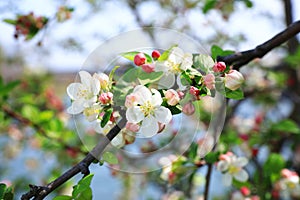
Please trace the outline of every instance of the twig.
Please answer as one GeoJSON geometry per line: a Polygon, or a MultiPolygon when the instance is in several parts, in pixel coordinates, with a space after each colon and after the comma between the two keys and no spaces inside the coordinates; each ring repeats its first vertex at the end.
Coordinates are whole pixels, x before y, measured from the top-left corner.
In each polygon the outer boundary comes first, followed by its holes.
{"type": "Polygon", "coordinates": [[[234,69],[238,69],[242,66],[248,64],[248,63],[256,58],[261,58],[273,49],[279,46],[287,41],[292,38],[300,32],[300,21],[296,21],[298,22],[293,23],[283,31],[276,35],[274,37],[253,49],[241,52],[226,56],[218,56],[217,61],[222,61],[229,65],[233,65],[234,69]]]}
{"type": "Polygon", "coordinates": [[[208,164],[208,170],[206,176],[205,190],[204,193],[204,200],[208,200],[209,194],[209,189],[212,172],[212,168],[213,166],[212,164],[208,164]]]}
{"type": "Polygon", "coordinates": [[[32,198],[35,200],[41,200],[58,187],[60,186],[77,174],[80,173],[84,174],[85,176],[89,174],[89,167],[94,160],[98,160],[101,154],[105,148],[114,137],[119,133],[121,129],[125,126],[126,120],[125,118],[122,118],[120,122],[111,129],[107,135],[106,138],[101,139],[100,141],[93,149],[81,162],[74,166],[59,177],[50,183],[45,186],[34,186],[30,185],[30,191],[23,195],[22,195],[21,199],[24,200],[28,200],[32,198]]]}

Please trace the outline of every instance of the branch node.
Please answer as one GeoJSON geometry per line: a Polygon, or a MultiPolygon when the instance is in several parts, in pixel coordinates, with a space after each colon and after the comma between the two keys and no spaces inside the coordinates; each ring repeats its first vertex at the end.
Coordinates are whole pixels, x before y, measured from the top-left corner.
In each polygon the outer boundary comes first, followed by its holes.
{"type": "Polygon", "coordinates": [[[85,175],[85,176],[90,174],[89,168],[87,164],[85,163],[79,163],[78,166],[80,170],[81,173],[85,175]]]}

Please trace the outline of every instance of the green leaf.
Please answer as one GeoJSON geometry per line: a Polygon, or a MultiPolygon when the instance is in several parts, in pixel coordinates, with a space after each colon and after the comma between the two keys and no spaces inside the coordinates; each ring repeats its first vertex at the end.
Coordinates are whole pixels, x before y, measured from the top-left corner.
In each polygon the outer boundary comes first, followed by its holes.
{"type": "Polygon", "coordinates": [[[7,187],[3,197],[4,200],[13,200],[14,199],[14,195],[13,192],[12,187],[8,187],[8,189],[7,187]]]}
{"type": "Polygon", "coordinates": [[[180,76],[181,84],[185,86],[192,85],[193,82],[189,75],[185,72],[183,72],[183,74],[182,72],[180,76]]]}
{"type": "MultiPolygon", "coordinates": [[[[219,156],[219,152],[209,152],[204,158],[204,159],[207,163],[212,164],[218,161],[219,156]]],[[[198,147],[201,148],[201,147],[202,146],[198,147]]]]}
{"type": "MultiPolygon", "coordinates": [[[[137,51],[131,51],[133,52],[128,52],[120,54],[125,58],[126,58],[131,61],[134,61],[134,57],[139,53],[142,53],[137,51]]],[[[147,63],[152,63],[152,58],[151,56],[147,54],[142,52],[145,56],[147,61],[147,63]]]]}
{"type": "Polygon", "coordinates": [[[211,54],[213,59],[216,60],[217,58],[217,56],[225,56],[230,55],[234,53],[234,51],[228,50],[224,50],[218,46],[217,45],[213,45],[211,48],[211,54]]]}
{"type": "Polygon", "coordinates": [[[179,45],[174,45],[172,46],[161,54],[162,55],[158,58],[157,62],[158,60],[159,62],[167,60],[173,48],[178,46],[179,45]]]}
{"type": "Polygon", "coordinates": [[[24,105],[21,110],[21,114],[26,118],[27,118],[32,121],[35,122],[37,122],[39,119],[39,112],[40,112],[38,108],[34,106],[30,105],[24,105]]]}
{"type": "Polygon", "coordinates": [[[217,0],[206,0],[206,1],[202,9],[203,13],[205,14],[210,10],[214,8],[216,3],[217,3],[217,0]]]}
{"type": "Polygon", "coordinates": [[[110,119],[111,115],[113,111],[113,108],[110,108],[106,110],[104,115],[101,121],[101,126],[102,128],[107,124],[110,119]]]}
{"type": "Polygon", "coordinates": [[[276,180],[276,179],[280,178],[280,171],[285,167],[285,163],[284,159],[280,154],[272,153],[268,158],[264,165],[263,166],[264,174],[269,177],[272,182],[275,182],[276,180]]]}
{"type": "Polygon", "coordinates": [[[141,84],[144,85],[153,83],[157,81],[163,76],[163,72],[155,72],[147,73],[140,69],[139,70],[138,75],[138,79],[141,84]]]}
{"type": "Polygon", "coordinates": [[[3,199],[6,188],[6,185],[2,183],[0,183],[0,199],[3,199]]]}
{"type": "Polygon", "coordinates": [[[128,82],[130,83],[135,82],[138,77],[139,68],[136,68],[134,67],[130,69],[125,72],[124,74],[121,78],[123,81],[128,82]]]}
{"type": "Polygon", "coordinates": [[[215,63],[213,59],[208,55],[202,54],[198,54],[200,55],[195,55],[194,58],[194,65],[197,70],[197,68],[199,69],[207,74],[211,70],[215,63]]]}
{"type": "Polygon", "coordinates": [[[77,185],[75,185],[72,193],[72,197],[75,198],[81,194],[79,193],[85,192],[85,191],[90,189],[90,187],[91,181],[94,175],[95,174],[90,174],[88,175],[79,181],[77,185]]]}
{"type": "Polygon", "coordinates": [[[253,2],[249,0],[243,0],[243,1],[248,8],[252,8],[253,6],[253,2]]]}
{"type": "Polygon", "coordinates": [[[74,199],[77,200],[92,200],[92,191],[90,187],[88,188],[82,192],[77,195],[74,199]]]}
{"type": "Polygon", "coordinates": [[[121,67],[119,66],[115,66],[111,71],[109,75],[109,82],[112,83],[113,77],[115,73],[115,71],[119,68],[121,67]]]}
{"type": "Polygon", "coordinates": [[[117,158],[113,153],[109,152],[104,152],[102,156],[102,159],[106,162],[110,164],[118,164],[118,160],[117,158]]]}
{"type": "Polygon", "coordinates": [[[244,94],[242,90],[240,88],[236,90],[233,91],[227,88],[225,88],[225,94],[226,92],[225,96],[228,98],[236,100],[240,100],[244,98],[244,94]]]}
{"type": "Polygon", "coordinates": [[[3,22],[13,25],[16,25],[16,20],[10,19],[3,19],[3,22]]]}
{"type": "Polygon", "coordinates": [[[274,124],[271,128],[272,131],[281,132],[290,133],[299,134],[300,132],[300,130],[298,126],[294,121],[287,119],[285,120],[283,120],[274,124]]]}
{"type": "Polygon", "coordinates": [[[52,199],[55,200],[72,200],[72,197],[70,196],[64,195],[60,195],[62,196],[57,196],[54,198],[52,199]]]}
{"type": "Polygon", "coordinates": [[[2,96],[6,95],[10,92],[17,86],[21,83],[19,82],[21,81],[18,80],[10,82],[5,85],[0,85],[0,96],[2,96]]]}

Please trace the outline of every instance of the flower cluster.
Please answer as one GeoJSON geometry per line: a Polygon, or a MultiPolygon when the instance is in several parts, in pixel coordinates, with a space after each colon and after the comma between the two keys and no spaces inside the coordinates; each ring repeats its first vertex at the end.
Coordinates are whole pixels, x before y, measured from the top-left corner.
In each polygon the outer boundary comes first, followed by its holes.
{"type": "Polygon", "coordinates": [[[300,182],[299,175],[295,172],[287,169],[283,169],[281,172],[281,178],[275,185],[275,190],[279,192],[282,199],[288,199],[292,198],[295,199],[299,199],[300,197],[300,182]]]}
{"type": "Polygon", "coordinates": [[[15,25],[15,37],[16,39],[21,35],[25,36],[25,39],[28,40],[35,36],[39,30],[43,28],[47,23],[48,22],[48,18],[42,16],[36,17],[33,12],[32,12],[26,15],[22,15],[18,16],[16,20],[5,19],[7,20],[4,20],[8,23],[15,25]]]}
{"type": "Polygon", "coordinates": [[[151,55],[141,52],[126,52],[121,55],[136,64],[116,81],[114,78],[114,69],[109,76],[103,73],[96,73],[92,75],[85,71],[78,72],[82,83],[72,83],[67,87],[67,92],[72,101],[72,105],[67,110],[69,113],[74,115],[82,113],[91,122],[96,122],[95,131],[106,134],[115,123],[119,116],[117,111],[114,106],[115,105],[122,109],[126,109],[126,116],[127,122],[126,127],[122,130],[124,134],[120,134],[114,139],[116,146],[120,147],[133,141],[130,136],[130,142],[127,141],[126,131],[132,135],[138,133],[145,137],[151,137],[158,133],[162,132],[172,119],[172,115],[183,113],[187,115],[192,115],[195,111],[194,102],[201,100],[201,98],[208,95],[213,96],[215,90],[222,88],[220,92],[225,95],[227,91],[231,92],[238,89],[241,85],[243,81],[243,77],[238,71],[232,70],[222,62],[214,62],[210,56],[202,55],[193,55],[184,51],[178,47],[175,46],[161,53],[157,50],[152,51],[151,55]],[[219,87],[216,82],[221,84],[219,87]],[[227,90],[223,91],[226,86],[227,90]]]}
{"type": "Polygon", "coordinates": [[[224,174],[223,177],[223,181],[224,185],[229,186],[232,184],[232,180],[233,178],[237,180],[237,181],[244,182],[248,180],[248,176],[247,172],[242,168],[246,165],[247,165],[248,161],[245,157],[238,157],[231,152],[228,152],[225,154],[220,155],[219,160],[220,160],[217,164],[217,169],[224,174]]]}

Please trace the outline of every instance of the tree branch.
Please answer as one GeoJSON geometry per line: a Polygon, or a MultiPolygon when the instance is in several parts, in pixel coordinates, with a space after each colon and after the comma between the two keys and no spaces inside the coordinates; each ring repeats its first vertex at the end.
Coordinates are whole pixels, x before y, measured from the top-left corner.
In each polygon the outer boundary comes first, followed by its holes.
{"type": "Polygon", "coordinates": [[[105,148],[110,142],[120,131],[125,125],[127,119],[123,117],[119,123],[112,128],[106,136],[107,137],[100,140],[100,141],[86,157],[79,163],[67,171],[62,175],[50,183],[45,186],[36,186],[30,185],[30,191],[25,194],[22,195],[21,199],[24,200],[28,200],[32,198],[35,200],[39,200],[43,199],[50,193],[70,179],[77,174],[80,173],[87,175],[91,172],[89,172],[89,167],[94,160],[98,160],[100,156],[105,148]]]}
{"type": "Polygon", "coordinates": [[[218,56],[217,61],[222,61],[229,65],[233,65],[234,69],[238,69],[244,65],[248,64],[251,61],[256,58],[261,58],[264,56],[273,49],[288,41],[288,40],[292,38],[300,32],[300,21],[296,21],[298,22],[293,23],[283,31],[276,35],[274,37],[253,49],[241,52],[226,56],[218,56]]]}

